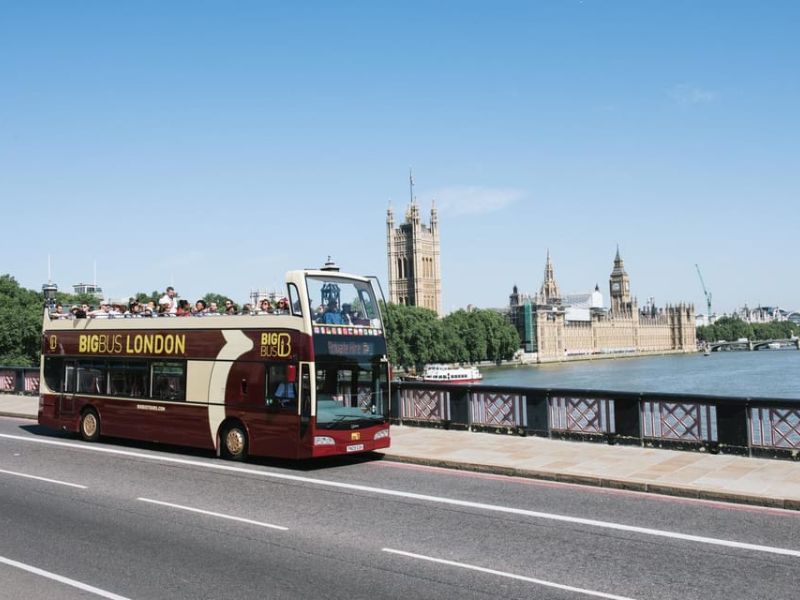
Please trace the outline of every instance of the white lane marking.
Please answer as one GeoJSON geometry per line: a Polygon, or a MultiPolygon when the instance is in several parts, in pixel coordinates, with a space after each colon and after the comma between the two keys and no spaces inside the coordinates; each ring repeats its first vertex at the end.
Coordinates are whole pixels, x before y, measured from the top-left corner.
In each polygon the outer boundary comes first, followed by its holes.
{"type": "Polygon", "coordinates": [[[66,577],[32,566],[0,556],[0,564],[4,564],[47,578],[111,600],[131,600],[128,598],[66,577]]]}
{"type": "Polygon", "coordinates": [[[426,472],[442,473],[452,477],[472,478],[501,481],[516,484],[536,487],[576,489],[586,493],[619,496],[631,496],[654,502],[685,504],[693,504],[733,511],[766,514],[789,517],[800,518],[800,511],[796,510],[755,505],[736,504],[736,503],[698,498],[674,496],[663,494],[626,489],[573,483],[520,476],[494,474],[485,472],[460,470],[456,469],[411,463],[403,463],[385,460],[367,464],[377,468],[383,467],[426,472]]]}
{"type": "Polygon", "coordinates": [[[221,518],[259,526],[284,531],[288,531],[287,527],[257,521],[239,517],[232,516],[205,510],[166,502],[140,497],[137,500],[148,503],[165,506],[178,509],[221,518]]]}
{"type": "Polygon", "coordinates": [[[87,486],[66,482],[32,475],[16,472],[0,469],[0,473],[26,478],[47,482],[81,489],[87,489],[87,486]]]}
{"type": "Polygon", "coordinates": [[[611,600],[635,600],[628,597],[575,587],[539,579],[487,568],[454,561],[388,548],[383,548],[382,551],[398,555],[421,560],[480,572],[536,584],[539,585],[611,600]]]}
{"type": "Polygon", "coordinates": [[[507,514],[511,514],[541,519],[666,538],[712,545],[800,558],[800,550],[768,546],[634,526],[606,521],[601,521],[468,501],[375,487],[316,479],[294,475],[257,470],[225,464],[207,463],[168,456],[152,455],[118,449],[6,434],[0,434],[0,438],[4,438],[70,448],[77,450],[91,451],[135,458],[244,474],[334,488],[352,490],[387,496],[411,499],[420,501],[507,514]]]}

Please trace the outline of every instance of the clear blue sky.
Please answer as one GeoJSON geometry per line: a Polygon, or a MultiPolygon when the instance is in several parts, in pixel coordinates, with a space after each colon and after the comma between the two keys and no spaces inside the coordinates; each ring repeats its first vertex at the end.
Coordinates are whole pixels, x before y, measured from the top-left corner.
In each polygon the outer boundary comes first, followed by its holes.
{"type": "Polygon", "coordinates": [[[329,253],[346,270],[387,277],[385,216],[389,201],[401,216],[408,202],[408,168],[413,166],[418,200],[426,216],[435,197],[440,215],[444,308],[505,306],[513,284],[531,293],[540,287],[548,247],[563,293],[589,291],[598,282],[605,295],[617,243],[640,302],[653,295],[658,303],[689,301],[706,310],[694,263],[699,263],[718,312],[749,303],[800,309],[800,279],[796,272],[800,227],[800,2],[554,1],[534,2],[309,3],[227,2],[5,2],[0,9],[0,273],[11,273],[24,286],[38,289],[47,278],[47,255],[52,254],[53,278],[63,290],[80,281],[91,281],[96,260],[98,281],[113,298],[173,285],[191,301],[211,290],[244,302],[251,288],[277,287],[286,270],[321,265],[329,253]]]}

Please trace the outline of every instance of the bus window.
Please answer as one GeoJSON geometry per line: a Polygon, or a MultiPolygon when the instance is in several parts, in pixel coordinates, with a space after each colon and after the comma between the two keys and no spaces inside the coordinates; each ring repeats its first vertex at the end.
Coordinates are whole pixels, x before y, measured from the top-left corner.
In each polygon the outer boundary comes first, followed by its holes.
{"type": "Polygon", "coordinates": [[[110,361],[109,365],[110,369],[110,393],[117,396],[132,397],[145,397],[148,391],[149,369],[146,361],[136,360],[138,361],[110,361]]]}
{"type": "Polygon", "coordinates": [[[300,300],[300,296],[296,287],[295,284],[290,283],[288,287],[289,291],[289,296],[292,314],[296,316],[303,316],[302,304],[300,300]]]}
{"type": "Polygon", "coordinates": [[[107,367],[104,362],[94,362],[88,361],[78,363],[77,374],[77,388],[78,392],[86,394],[106,394],[106,381],[107,367]]]}
{"type": "Polygon", "coordinates": [[[63,358],[59,357],[46,357],[44,363],[44,376],[47,387],[54,392],[64,392],[64,370],[65,362],[63,358]]]}
{"type": "Polygon", "coordinates": [[[294,372],[296,380],[296,366],[282,364],[280,365],[269,365],[266,374],[267,379],[266,384],[266,406],[273,408],[288,409],[295,413],[297,407],[297,398],[296,383],[290,375],[294,372]]]}
{"type": "Polygon", "coordinates": [[[153,388],[152,397],[159,400],[178,401],[185,401],[185,363],[179,362],[156,362],[152,364],[152,376],[153,388]]]}

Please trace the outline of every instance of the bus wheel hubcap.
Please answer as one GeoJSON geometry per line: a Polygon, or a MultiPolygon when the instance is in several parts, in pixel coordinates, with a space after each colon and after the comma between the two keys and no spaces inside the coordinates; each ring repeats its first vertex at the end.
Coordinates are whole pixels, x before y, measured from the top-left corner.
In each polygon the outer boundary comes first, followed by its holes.
{"type": "Polygon", "coordinates": [[[244,445],[244,435],[242,431],[238,429],[231,429],[226,436],[226,445],[230,454],[237,455],[243,451],[244,445]]]}
{"type": "Polygon", "coordinates": [[[84,417],[83,426],[85,434],[90,437],[96,433],[97,428],[97,424],[95,416],[90,413],[84,417]]]}

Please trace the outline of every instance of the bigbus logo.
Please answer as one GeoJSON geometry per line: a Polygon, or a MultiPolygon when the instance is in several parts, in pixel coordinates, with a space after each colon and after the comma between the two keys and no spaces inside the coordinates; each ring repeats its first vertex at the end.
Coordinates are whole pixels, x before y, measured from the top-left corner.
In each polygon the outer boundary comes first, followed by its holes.
{"type": "Polygon", "coordinates": [[[287,333],[270,332],[261,334],[260,356],[264,358],[287,358],[291,353],[291,336],[287,333]]]}

